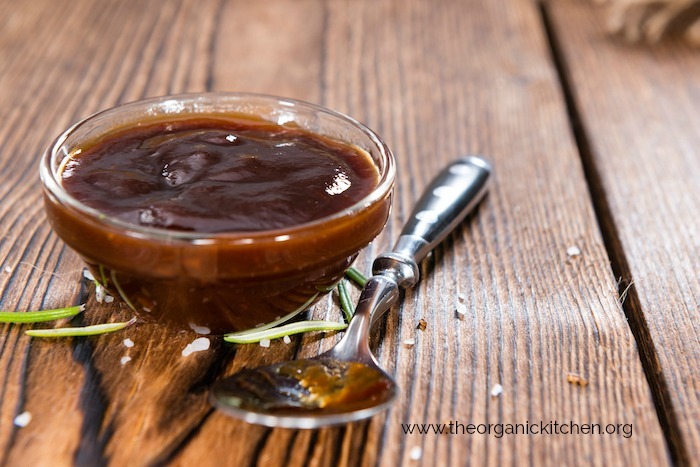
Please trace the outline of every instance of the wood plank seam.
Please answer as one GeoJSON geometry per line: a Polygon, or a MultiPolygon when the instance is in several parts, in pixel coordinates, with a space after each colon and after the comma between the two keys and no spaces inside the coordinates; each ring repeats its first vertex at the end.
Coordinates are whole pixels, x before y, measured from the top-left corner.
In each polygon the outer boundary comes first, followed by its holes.
{"type": "Polygon", "coordinates": [[[546,1],[540,1],[540,8],[544,30],[549,44],[553,62],[559,77],[571,125],[571,129],[578,148],[596,217],[614,276],[620,279],[618,285],[618,294],[622,297],[624,291],[625,299],[620,302],[637,345],[643,369],[650,387],[660,424],[673,462],[678,465],[690,465],[690,457],[682,437],[678,420],[673,406],[668,384],[660,370],[658,355],[642,310],[638,295],[634,286],[627,257],[622,245],[618,231],[614,221],[600,174],[591,152],[588,136],[572,93],[572,84],[565,58],[557,43],[557,38],[548,13],[546,1]]]}

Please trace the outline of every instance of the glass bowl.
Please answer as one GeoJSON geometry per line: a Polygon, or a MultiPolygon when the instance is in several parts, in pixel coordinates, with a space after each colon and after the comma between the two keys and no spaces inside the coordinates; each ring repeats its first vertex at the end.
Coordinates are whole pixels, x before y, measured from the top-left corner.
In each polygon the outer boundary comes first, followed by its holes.
{"type": "Polygon", "coordinates": [[[359,253],[383,228],[389,215],[395,172],[395,162],[390,150],[375,133],[354,119],[316,105],[280,97],[241,93],[203,93],[170,96],[133,102],[92,115],[68,129],[53,142],[42,157],[40,167],[47,217],[57,235],[81,256],[96,279],[142,318],[185,328],[192,324],[209,327],[214,333],[237,331],[305,310],[332,289],[359,253]],[[136,225],[108,215],[84,204],[66,191],[61,183],[61,168],[64,161],[81,148],[116,132],[138,125],[192,116],[221,117],[240,114],[282,125],[292,126],[363,149],[371,158],[379,174],[378,184],[370,194],[346,209],[313,221],[278,229],[248,232],[199,233],[136,225]]]}

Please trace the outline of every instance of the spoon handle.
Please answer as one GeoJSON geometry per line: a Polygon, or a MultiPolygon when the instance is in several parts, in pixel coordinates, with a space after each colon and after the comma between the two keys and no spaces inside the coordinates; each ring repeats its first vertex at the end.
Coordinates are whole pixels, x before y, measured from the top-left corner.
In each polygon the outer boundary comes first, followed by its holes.
{"type": "Polygon", "coordinates": [[[485,194],[491,170],[490,165],[483,159],[471,156],[459,159],[451,163],[433,180],[417,203],[393,250],[378,256],[373,263],[373,276],[369,278],[361,293],[354,315],[342,340],[323,356],[344,360],[357,361],[378,366],[369,348],[369,329],[399,298],[399,287],[406,288],[413,286],[419,279],[418,263],[456,227],[485,194]]]}
{"type": "Polygon", "coordinates": [[[435,177],[416,204],[399,237],[392,251],[378,256],[373,265],[373,274],[389,274],[394,277],[398,285],[404,288],[412,287],[419,279],[418,263],[431,251],[448,236],[451,232],[479,202],[485,195],[492,170],[490,164],[480,157],[470,156],[454,161],[435,177]]]}

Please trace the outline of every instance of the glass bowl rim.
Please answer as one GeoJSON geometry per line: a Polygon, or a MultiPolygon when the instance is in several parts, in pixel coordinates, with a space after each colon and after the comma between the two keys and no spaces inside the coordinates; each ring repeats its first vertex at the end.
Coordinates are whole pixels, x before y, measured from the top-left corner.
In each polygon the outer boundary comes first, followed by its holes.
{"type": "Polygon", "coordinates": [[[123,234],[138,238],[167,241],[182,241],[194,244],[208,244],[220,241],[238,244],[260,243],[266,240],[281,241],[288,240],[291,236],[357,213],[369,207],[387,196],[393,187],[396,173],[395,160],[389,148],[377,134],[362,123],[347,115],[319,105],[300,100],[267,94],[243,92],[202,92],[159,96],[133,101],[93,113],[74,124],[60,134],[49,146],[42,155],[40,163],[40,178],[44,188],[62,204],[88,216],[94,222],[108,226],[123,234]],[[281,228],[256,231],[204,232],[181,231],[162,228],[137,225],[106,214],[81,202],[67,192],[57,178],[57,173],[52,164],[66,140],[76,131],[95,118],[137,107],[162,103],[172,100],[176,101],[213,100],[219,98],[239,100],[251,99],[267,101],[283,107],[301,107],[330,116],[354,127],[367,136],[378,151],[385,164],[385,168],[376,187],[366,196],[349,207],[327,216],[310,221],[281,228]]]}

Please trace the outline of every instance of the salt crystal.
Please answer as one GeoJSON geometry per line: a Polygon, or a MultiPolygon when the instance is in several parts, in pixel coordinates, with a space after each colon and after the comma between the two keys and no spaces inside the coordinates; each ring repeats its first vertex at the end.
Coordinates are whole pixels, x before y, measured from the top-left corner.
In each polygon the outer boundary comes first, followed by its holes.
{"type": "Polygon", "coordinates": [[[123,340],[123,345],[128,348],[130,348],[134,347],[134,342],[129,338],[127,338],[123,340]]]}
{"type": "Polygon", "coordinates": [[[32,416],[30,412],[26,411],[15,417],[13,422],[15,426],[21,427],[25,427],[31,422],[32,418],[32,416]]]}
{"type": "Polygon", "coordinates": [[[193,353],[208,350],[210,347],[210,342],[208,338],[204,337],[196,338],[192,343],[188,344],[182,352],[182,356],[186,357],[193,353]]]}
{"type": "Polygon", "coordinates": [[[10,266],[6,266],[4,269],[5,272],[9,274],[10,273],[12,272],[12,268],[10,266]]]}
{"type": "Polygon", "coordinates": [[[458,303],[455,310],[457,315],[457,319],[464,320],[467,309],[466,305],[462,304],[463,303],[458,303]]]}
{"type": "Polygon", "coordinates": [[[408,338],[410,339],[406,339],[403,341],[403,345],[407,348],[410,348],[414,346],[415,344],[415,339],[413,338],[408,338]]]}
{"type": "Polygon", "coordinates": [[[94,281],[95,279],[92,273],[87,269],[83,269],[83,277],[87,279],[87,280],[94,281]]]}
{"type": "Polygon", "coordinates": [[[106,295],[106,292],[103,286],[98,284],[96,287],[95,291],[96,299],[98,303],[102,303],[103,302],[106,295]]]}
{"type": "Polygon", "coordinates": [[[232,143],[236,141],[237,137],[234,135],[228,135],[227,137],[226,135],[226,140],[232,143]]]}
{"type": "Polygon", "coordinates": [[[283,341],[286,345],[287,344],[291,343],[291,340],[289,336],[286,335],[283,337],[283,341]]]}
{"type": "Polygon", "coordinates": [[[206,335],[211,333],[211,329],[205,326],[199,326],[194,323],[189,322],[191,323],[188,323],[190,328],[197,334],[206,335]]]}
{"type": "Polygon", "coordinates": [[[422,448],[419,446],[413,446],[410,451],[409,456],[411,460],[419,460],[422,456],[422,448]]]}
{"type": "Polygon", "coordinates": [[[265,348],[269,348],[270,346],[270,339],[261,339],[259,343],[260,346],[265,348]]]}
{"type": "Polygon", "coordinates": [[[579,247],[575,246],[570,246],[566,251],[567,255],[570,257],[576,257],[580,255],[581,253],[581,251],[579,247]]]}
{"type": "Polygon", "coordinates": [[[123,356],[120,360],[121,365],[124,365],[133,359],[129,356],[123,356]]]}
{"type": "Polygon", "coordinates": [[[491,391],[491,395],[492,397],[496,397],[500,396],[503,392],[503,388],[502,385],[498,384],[497,384],[495,385],[494,385],[491,391]]]}
{"type": "Polygon", "coordinates": [[[113,297],[109,295],[105,295],[104,300],[105,303],[112,303],[114,301],[114,297],[113,297]]]}

